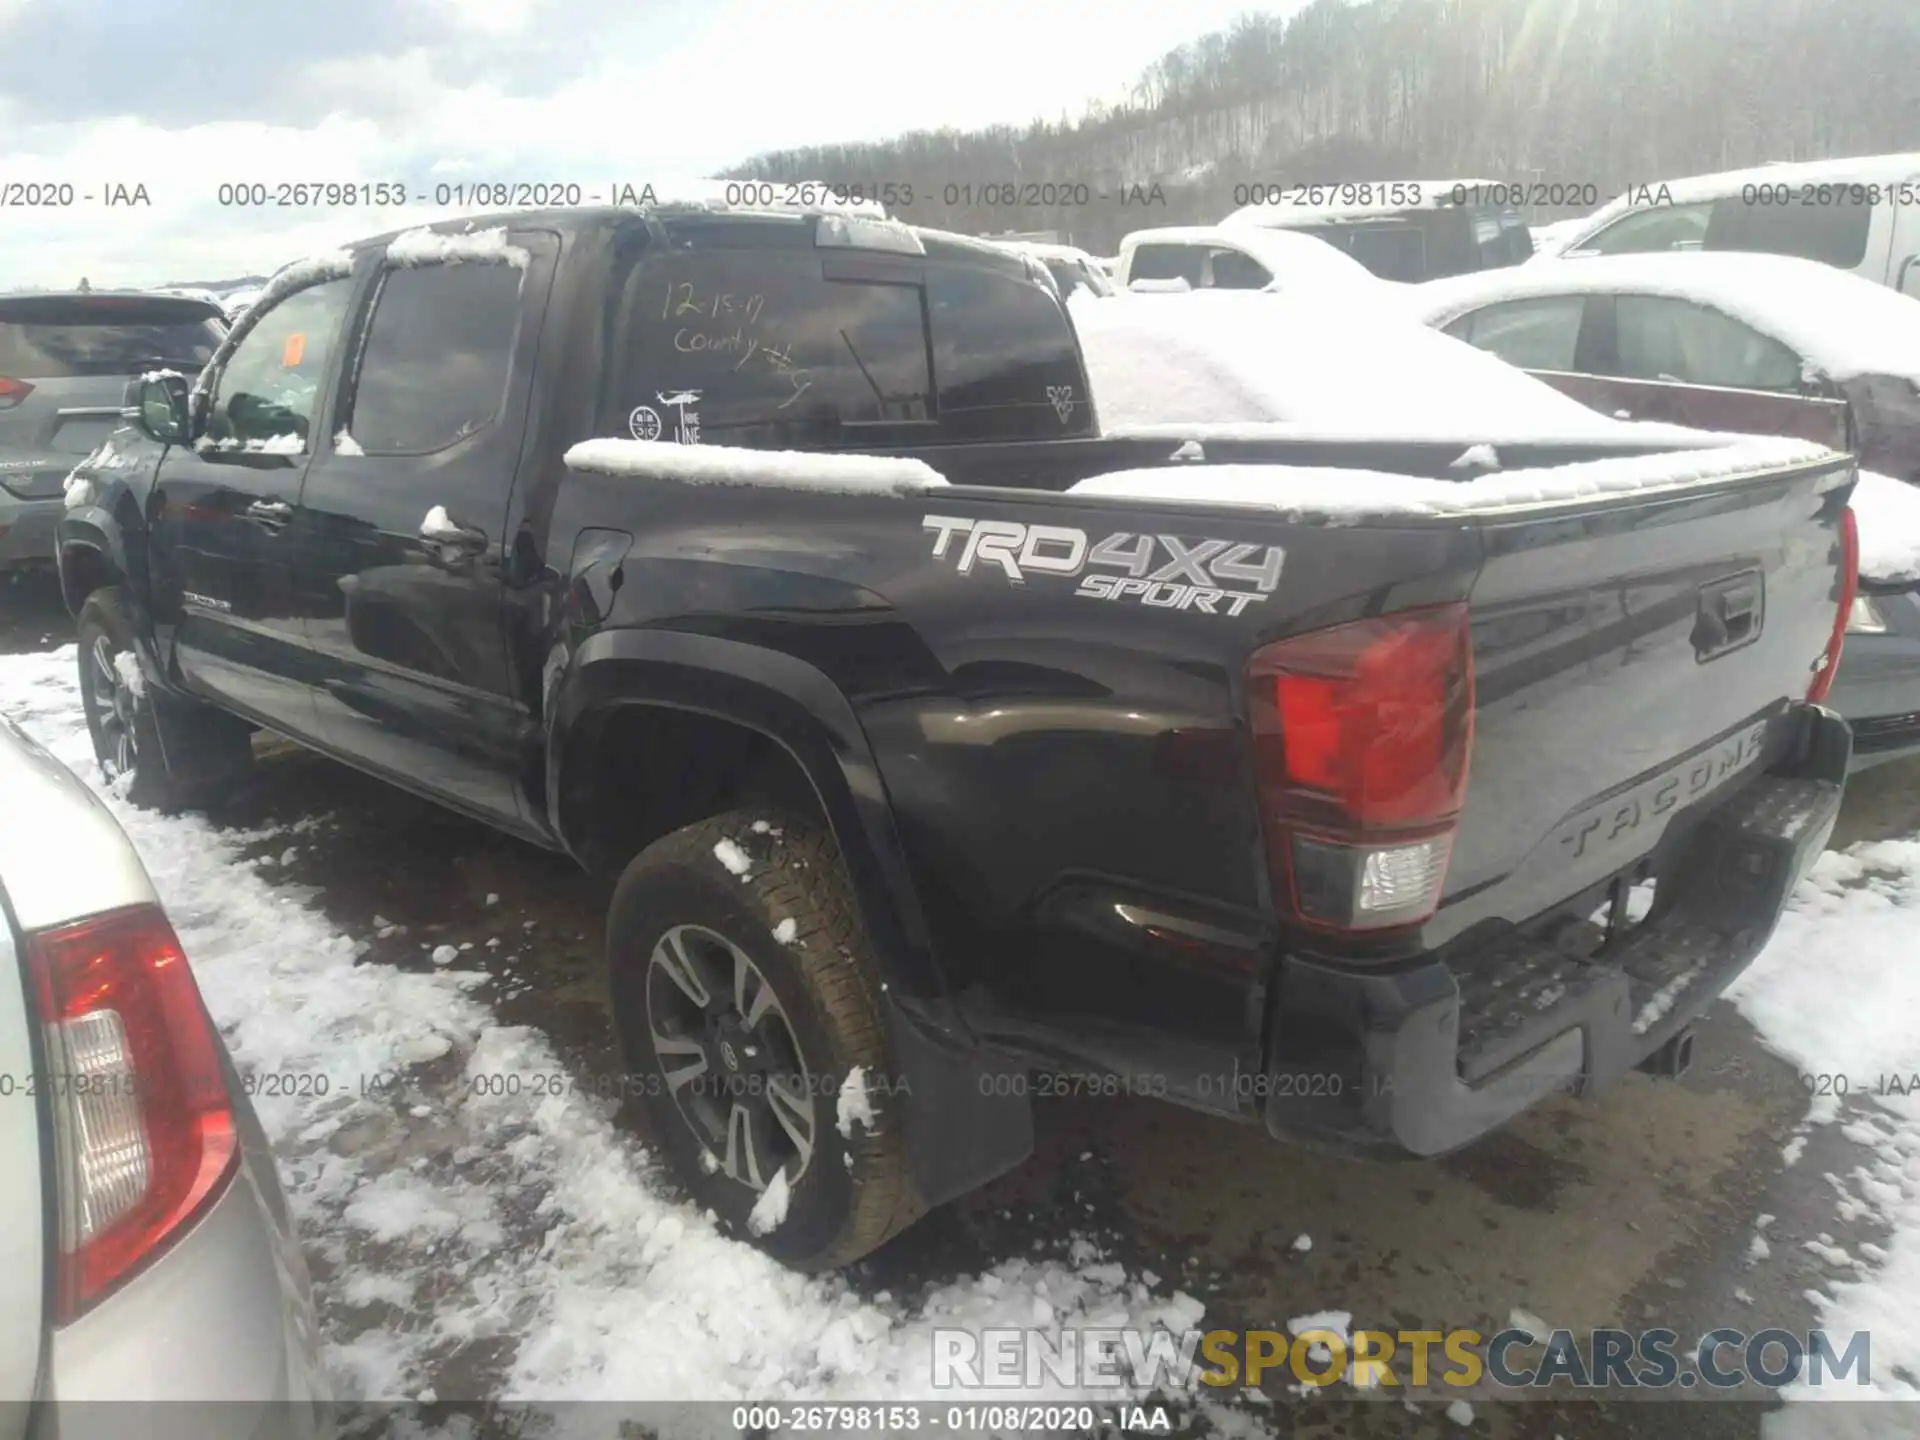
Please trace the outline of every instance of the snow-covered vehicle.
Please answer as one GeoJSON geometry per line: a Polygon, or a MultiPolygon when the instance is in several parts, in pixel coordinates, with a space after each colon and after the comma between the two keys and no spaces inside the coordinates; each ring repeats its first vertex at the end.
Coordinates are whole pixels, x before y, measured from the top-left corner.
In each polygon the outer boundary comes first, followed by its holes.
{"type": "MultiPolygon", "coordinates": [[[[1112,434],[1061,296],[1028,256],[882,219],[661,208],[523,212],[376,238],[282,271],[202,375],[133,386],[130,424],[73,472],[60,531],[61,579],[85,655],[133,653],[139,690],[110,697],[136,743],[97,750],[146,802],[178,805],[250,762],[249,731],[268,728],[580,862],[612,881],[606,954],[624,1084],[698,1202],[793,1265],[840,1266],[1030,1153],[1035,1071],[1176,1101],[1295,1139],[1369,1153],[1445,1153],[1556,1093],[1686,1064],[1693,1016],[1756,955],[1836,818],[1850,739],[1822,704],[1851,600],[1850,460],[1816,445],[1621,426],[1415,324],[1412,337],[1510,377],[1529,403],[1429,412],[1399,428],[1353,410],[1306,425],[1189,423],[1144,401],[1139,428],[1112,434]],[[268,388],[288,368],[315,376],[312,391],[268,388]],[[1652,880],[1653,909],[1628,916],[1628,890],[1652,880]]],[[[1152,326],[1203,303],[1245,317],[1275,296],[1081,299],[1152,326]]]]}
{"type": "Polygon", "coordinates": [[[1230,214],[1223,223],[1225,228],[1276,231],[1317,237],[1354,258],[1370,272],[1386,280],[1412,283],[1522,263],[1533,254],[1533,239],[1518,209],[1506,202],[1526,188],[1476,179],[1439,179],[1261,187],[1270,193],[1230,214]]]}
{"type": "Polygon", "coordinates": [[[1000,240],[995,242],[1015,252],[1031,256],[1046,268],[1064,297],[1070,297],[1077,291],[1085,290],[1096,296],[1109,296],[1116,292],[1112,279],[1100,261],[1084,250],[1070,245],[1020,240],[1000,240]]]}
{"type": "Polygon", "coordinates": [[[1275,293],[1376,292],[1383,288],[1381,281],[1339,248],[1315,237],[1284,230],[1263,230],[1255,227],[1187,226],[1134,231],[1122,239],[1112,279],[1118,288],[1140,292],[1204,290],[1265,291],[1275,293]]]}
{"type": "Polygon", "coordinates": [[[1540,265],[1418,286],[1409,305],[1421,318],[1542,378],[1601,411],[1728,431],[1798,435],[1856,453],[1864,473],[1855,505],[1862,542],[1861,585],[1846,654],[1830,698],[1855,727],[1857,768],[1914,753],[1920,741],[1920,487],[1920,302],[1840,269],[1803,259],[1763,254],[1684,252],[1671,254],[1607,256],[1540,265]]]}
{"type": "Polygon", "coordinates": [[[1834,266],[1911,296],[1920,297],[1920,152],[1769,165],[1635,186],[1558,239],[1548,259],[1696,250],[1766,253],[1803,258],[1834,266]]]}

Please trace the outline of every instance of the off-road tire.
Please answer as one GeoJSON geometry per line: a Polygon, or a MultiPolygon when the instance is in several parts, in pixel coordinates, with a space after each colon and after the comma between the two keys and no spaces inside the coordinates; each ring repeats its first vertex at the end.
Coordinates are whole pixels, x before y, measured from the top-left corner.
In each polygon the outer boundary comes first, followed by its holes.
{"type": "Polygon", "coordinates": [[[608,959],[614,1018],[633,1087],[660,1146],[694,1199],[712,1209],[726,1227],[795,1269],[817,1272],[847,1266],[907,1227],[925,1211],[910,1174],[902,1129],[903,1101],[888,1060],[878,967],[833,835],[810,822],[780,811],[741,810],[702,820],[658,840],[629,863],[615,887],[608,919],[608,959]],[[671,928],[685,925],[702,926],[742,949],[775,992],[812,1079],[815,1149],[792,1192],[786,1218],[766,1235],[753,1235],[746,1221],[760,1192],[720,1171],[667,1087],[649,1026],[645,987],[653,948],[671,928]],[[840,1135],[836,1112],[841,1088],[855,1066],[861,1070],[874,1124],[850,1123],[851,1137],[840,1135]],[[751,862],[738,876],[715,853],[729,841],[751,862]],[[786,920],[794,921],[791,940],[783,944],[774,933],[786,920]]]}
{"type": "Polygon", "coordinates": [[[130,773],[124,793],[135,806],[173,812],[205,798],[217,783],[230,781],[249,764],[251,754],[248,726],[227,714],[156,693],[149,677],[142,693],[123,694],[120,712],[104,701],[90,672],[98,665],[98,647],[104,644],[110,656],[134,652],[134,628],[119,586],[97,588],[86,597],[77,616],[78,664],[82,703],[97,760],[111,783],[130,773]],[[114,726],[130,731],[133,742],[132,765],[122,765],[114,726]],[[172,707],[165,724],[172,745],[163,744],[160,704],[172,707]]]}

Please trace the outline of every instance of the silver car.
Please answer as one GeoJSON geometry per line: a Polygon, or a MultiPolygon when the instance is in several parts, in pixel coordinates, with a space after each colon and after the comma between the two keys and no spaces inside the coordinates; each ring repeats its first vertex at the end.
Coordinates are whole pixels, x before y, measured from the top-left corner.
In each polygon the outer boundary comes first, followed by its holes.
{"type": "Polygon", "coordinates": [[[308,1281],[266,1140],[142,863],[111,813],[59,762],[0,717],[0,1440],[57,1432],[63,1440],[139,1432],[216,1437],[326,1435],[329,1408],[308,1281]],[[122,1401],[196,1403],[130,1409],[122,1401]]]}
{"type": "Polygon", "coordinates": [[[127,379],[151,369],[173,369],[192,377],[207,363],[229,327],[218,305],[209,301],[148,293],[74,292],[0,296],[0,570],[53,562],[55,522],[63,506],[63,482],[68,472],[118,425],[127,379]]]}

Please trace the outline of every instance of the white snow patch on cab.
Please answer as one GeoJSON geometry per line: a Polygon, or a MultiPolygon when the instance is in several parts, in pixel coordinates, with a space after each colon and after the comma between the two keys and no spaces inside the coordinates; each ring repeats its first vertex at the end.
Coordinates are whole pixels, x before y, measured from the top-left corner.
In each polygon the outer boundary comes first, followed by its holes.
{"type": "Polygon", "coordinates": [[[366,452],[351,435],[346,427],[342,427],[334,437],[334,452],[339,455],[351,458],[363,458],[366,452]]]}
{"type": "Polygon", "coordinates": [[[870,1132],[875,1128],[875,1114],[867,1091],[864,1067],[854,1066],[849,1071],[839,1090],[836,1112],[838,1133],[845,1139],[853,1138],[853,1126],[857,1123],[870,1132]]]}
{"type": "Polygon", "coordinates": [[[388,261],[405,266],[439,263],[487,262],[508,264],[518,269],[525,269],[531,258],[526,248],[508,244],[504,227],[493,227],[485,230],[461,232],[439,232],[422,227],[401,233],[386,248],[388,261]]]}
{"type": "Polygon", "coordinates": [[[742,447],[687,445],[669,442],[601,438],[582,442],[567,450],[564,460],[570,468],[614,475],[705,484],[808,490],[839,493],[911,495],[946,486],[947,481],[923,461],[896,457],[755,450],[742,447]]]}

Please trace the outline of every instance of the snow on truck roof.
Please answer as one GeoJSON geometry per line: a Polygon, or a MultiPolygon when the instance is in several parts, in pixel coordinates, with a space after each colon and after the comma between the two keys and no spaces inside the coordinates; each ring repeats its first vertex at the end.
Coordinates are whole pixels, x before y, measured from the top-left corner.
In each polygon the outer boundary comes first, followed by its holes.
{"type": "Polygon", "coordinates": [[[1665,296],[1704,304],[1786,344],[1806,361],[1836,380],[1871,373],[1920,378],[1920,302],[1862,277],[1816,261],[1780,255],[1725,251],[1681,251],[1551,260],[1426,282],[1404,292],[1411,312],[1430,325],[1443,325],[1469,310],[1500,301],[1568,294],[1621,293],[1665,296]]]}
{"type": "Polygon", "coordinates": [[[1920,151],[1802,162],[1779,162],[1741,169],[1658,181],[1632,187],[1591,214],[1576,233],[1560,242],[1561,252],[1576,247],[1604,225],[1633,210],[1698,203],[1742,195],[1747,185],[1832,185],[1888,183],[1920,177],[1920,151]]]}

